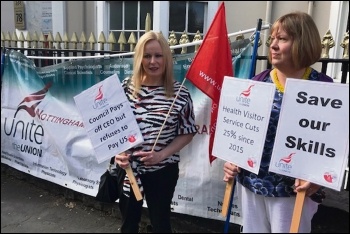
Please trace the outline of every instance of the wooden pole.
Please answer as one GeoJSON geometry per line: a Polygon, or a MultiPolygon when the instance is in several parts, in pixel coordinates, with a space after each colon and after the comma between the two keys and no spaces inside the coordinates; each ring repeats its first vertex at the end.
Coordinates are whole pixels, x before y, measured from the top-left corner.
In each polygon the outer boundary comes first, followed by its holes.
{"type": "Polygon", "coordinates": [[[229,207],[231,207],[230,204],[232,194],[233,190],[234,183],[234,179],[230,179],[226,184],[224,199],[223,200],[222,211],[221,213],[223,217],[225,217],[227,216],[229,207]]]}
{"type": "Polygon", "coordinates": [[[130,185],[131,185],[135,196],[137,200],[138,201],[142,200],[142,195],[139,188],[135,177],[133,173],[132,169],[129,164],[129,166],[125,169],[129,179],[130,183],[130,185]]]}
{"type": "MultiPolygon", "coordinates": [[[[306,193],[306,189],[302,191],[297,193],[296,198],[293,214],[290,230],[290,233],[298,233],[302,211],[305,197],[306,193]]],[[[302,185],[306,182],[302,180],[300,181],[301,185],[302,185]]]]}

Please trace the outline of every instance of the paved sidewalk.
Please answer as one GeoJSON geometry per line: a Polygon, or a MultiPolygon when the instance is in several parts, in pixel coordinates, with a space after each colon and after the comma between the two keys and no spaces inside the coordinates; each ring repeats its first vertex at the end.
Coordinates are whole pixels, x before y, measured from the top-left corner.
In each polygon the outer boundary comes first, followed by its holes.
{"type": "MultiPolygon", "coordinates": [[[[1,233],[120,233],[121,218],[117,204],[109,205],[103,205],[95,201],[93,197],[76,192],[50,182],[40,179],[19,171],[1,163],[1,233]]],[[[221,221],[203,218],[181,214],[173,213],[171,219],[172,219],[173,229],[175,233],[223,233],[225,223],[221,221]]],[[[140,232],[145,233],[151,233],[151,229],[147,215],[147,209],[144,210],[140,226],[140,232]]],[[[240,226],[235,224],[230,224],[229,231],[238,233],[240,226]]]]}
{"type": "Polygon", "coordinates": [[[112,216],[108,213],[84,206],[81,202],[68,201],[63,195],[56,195],[35,186],[27,181],[18,179],[12,176],[5,175],[1,174],[1,233],[91,233],[119,233],[118,229],[120,222],[117,218],[112,216]]]}
{"type": "MultiPolygon", "coordinates": [[[[102,206],[90,196],[84,195],[16,170],[5,165],[1,164],[1,233],[120,233],[119,227],[121,222],[119,211],[117,204],[102,206]]],[[[345,209],[341,209],[320,205],[318,213],[314,216],[312,233],[349,233],[349,211],[348,204],[345,209]]],[[[172,213],[172,220],[173,228],[175,233],[223,233],[225,222],[180,214],[172,213]]],[[[140,230],[143,233],[151,233],[146,208],[142,218],[140,230]]],[[[229,233],[239,233],[240,226],[234,224],[230,224],[229,233]]]]}

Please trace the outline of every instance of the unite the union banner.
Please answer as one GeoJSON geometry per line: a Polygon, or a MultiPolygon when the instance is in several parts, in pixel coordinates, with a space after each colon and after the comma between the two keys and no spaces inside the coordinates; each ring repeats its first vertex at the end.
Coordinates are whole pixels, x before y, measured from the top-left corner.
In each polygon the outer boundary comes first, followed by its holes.
{"type": "MultiPolygon", "coordinates": [[[[4,69],[2,77],[1,102],[1,162],[25,173],[57,184],[69,189],[94,197],[97,193],[100,175],[106,170],[109,160],[98,164],[91,143],[84,128],[83,121],[74,101],[74,96],[116,73],[121,81],[132,74],[132,58],[121,58],[111,57],[82,59],[69,61],[58,64],[40,68],[35,66],[33,62],[23,54],[13,50],[5,51],[4,69]]],[[[211,102],[210,98],[186,80],[184,84],[191,92],[196,116],[196,125],[198,132],[190,144],[180,151],[180,174],[172,202],[172,212],[225,221],[226,217],[221,216],[222,203],[226,184],[223,180],[223,160],[215,160],[211,165],[208,161],[208,154],[211,102]]],[[[192,61],[194,54],[174,55],[174,72],[176,80],[182,82],[192,61]]],[[[239,198],[234,196],[230,222],[240,224],[242,216],[239,198]]]]}

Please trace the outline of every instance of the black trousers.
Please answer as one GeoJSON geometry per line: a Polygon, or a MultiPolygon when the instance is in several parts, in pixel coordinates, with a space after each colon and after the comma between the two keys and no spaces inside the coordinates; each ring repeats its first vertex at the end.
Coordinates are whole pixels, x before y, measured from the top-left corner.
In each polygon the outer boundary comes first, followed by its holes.
{"type": "MultiPolygon", "coordinates": [[[[179,171],[178,162],[167,166],[159,170],[140,175],[140,179],[144,190],[144,197],[146,201],[153,233],[170,233],[172,232],[170,220],[171,208],[171,203],[177,182],[179,175],[179,171]]],[[[121,233],[138,233],[139,229],[139,224],[141,220],[143,200],[137,201],[132,190],[130,197],[128,197],[122,194],[119,201],[119,206],[122,216],[122,220],[121,233]]]]}

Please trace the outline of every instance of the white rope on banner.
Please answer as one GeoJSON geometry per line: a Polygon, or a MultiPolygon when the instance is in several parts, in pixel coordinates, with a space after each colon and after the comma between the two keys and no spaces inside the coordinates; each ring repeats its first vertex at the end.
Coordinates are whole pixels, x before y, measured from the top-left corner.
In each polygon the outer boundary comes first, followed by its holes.
{"type": "MultiPolygon", "coordinates": [[[[120,57],[134,55],[135,52],[129,52],[125,53],[107,55],[103,55],[85,56],[65,57],[53,57],[33,56],[27,56],[27,58],[34,59],[50,59],[54,60],[67,59],[74,59],[74,60],[78,59],[82,59],[101,58],[120,57]]],[[[175,49],[179,48],[192,46],[201,44],[204,40],[199,40],[197,41],[196,41],[184,44],[172,46],[170,46],[171,49],[175,49]]],[[[256,28],[253,28],[245,30],[229,34],[228,33],[228,37],[236,36],[242,34],[250,33],[251,32],[255,32],[256,28]]],[[[271,24],[267,24],[262,26],[261,30],[269,29],[271,24]]],[[[103,52],[107,52],[109,51],[105,51],[103,52]]]]}

